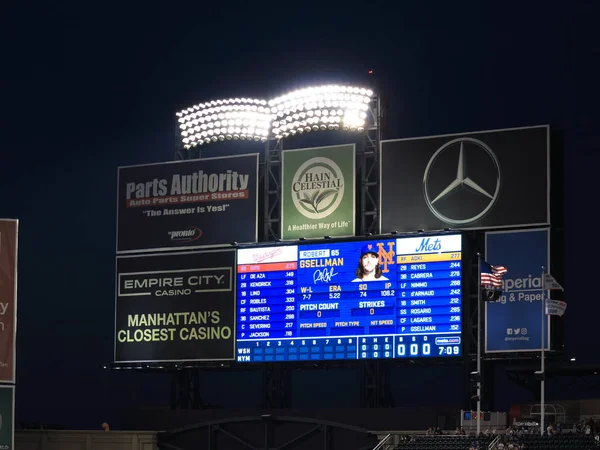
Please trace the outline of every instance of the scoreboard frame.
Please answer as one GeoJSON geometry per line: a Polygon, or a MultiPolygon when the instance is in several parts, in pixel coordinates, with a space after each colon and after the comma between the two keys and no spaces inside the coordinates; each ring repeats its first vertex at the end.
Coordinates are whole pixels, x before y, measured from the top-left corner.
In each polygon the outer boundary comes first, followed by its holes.
{"type": "MultiPolygon", "coordinates": [[[[467,354],[469,347],[465,340],[468,330],[465,326],[465,317],[471,307],[464,300],[469,297],[465,294],[466,281],[469,277],[465,266],[467,250],[466,241],[464,233],[454,231],[427,233],[423,232],[407,234],[392,233],[378,236],[345,238],[303,239],[296,241],[242,245],[237,245],[236,258],[236,276],[241,263],[239,251],[275,249],[282,250],[292,247],[296,248],[299,256],[301,251],[319,246],[334,246],[348,243],[352,243],[356,246],[374,241],[390,240],[399,241],[412,238],[424,239],[445,236],[457,236],[456,239],[460,241],[460,271],[460,331],[447,333],[459,338],[458,349],[458,354],[446,355],[432,354],[427,356],[421,355],[416,356],[410,355],[399,357],[395,355],[392,357],[360,358],[358,350],[356,358],[292,360],[288,359],[251,360],[240,361],[239,342],[248,342],[248,339],[240,339],[239,318],[239,289],[236,289],[236,337],[235,341],[236,349],[236,359],[231,365],[248,368],[258,365],[272,363],[303,366],[307,363],[312,366],[330,366],[340,362],[344,367],[358,363],[378,361],[400,365],[401,361],[420,361],[424,363],[435,361],[443,361],[448,364],[462,362],[467,354]]],[[[362,338],[373,337],[372,334],[357,335],[358,339],[362,338]]],[[[398,334],[394,333],[392,337],[394,344],[398,334]]],[[[269,341],[277,341],[277,338],[270,338],[269,341]]],[[[400,322],[396,315],[396,325],[400,322]]],[[[407,337],[416,336],[408,333],[407,337]]],[[[312,335],[305,340],[313,339],[312,335]]]]}

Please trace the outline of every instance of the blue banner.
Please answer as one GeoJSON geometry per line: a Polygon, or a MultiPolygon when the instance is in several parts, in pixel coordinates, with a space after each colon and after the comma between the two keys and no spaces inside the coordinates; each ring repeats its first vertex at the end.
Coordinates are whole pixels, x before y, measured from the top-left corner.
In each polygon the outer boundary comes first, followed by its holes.
{"type": "MultiPolygon", "coordinates": [[[[497,302],[486,302],[485,315],[485,349],[486,353],[497,352],[520,352],[541,351],[543,306],[543,300],[545,293],[542,289],[542,267],[549,267],[550,240],[548,228],[522,231],[492,232],[486,233],[486,261],[493,265],[501,265],[507,268],[508,272],[503,279],[502,294],[497,302]]],[[[549,349],[550,324],[549,318],[545,315],[544,332],[544,341],[545,349],[549,349]]]]}

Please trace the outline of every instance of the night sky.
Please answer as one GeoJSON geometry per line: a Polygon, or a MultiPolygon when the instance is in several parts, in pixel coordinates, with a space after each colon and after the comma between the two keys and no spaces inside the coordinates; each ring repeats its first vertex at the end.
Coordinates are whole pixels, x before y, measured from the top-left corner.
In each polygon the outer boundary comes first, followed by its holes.
{"type": "MultiPolygon", "coordinates": [[[[565,321],[566,354],[582,362],[599,358],[598,345],[591,340],[600,309],[596,292],[589,284],[598,276],[593,261],[599,247],[592,230],[600,144],[598,94],[600,43],[596,20],[600,11],[599,2],[494,2],[494,9],[485,2],[340,2],[325,7],[326,2],[212,2],[193,7],[168,3],[120,4],[75,2],[28,3],[11,1],[0,7],[0,40],[2,48],[0,70],[0,149],[0,217],[20,218],[17,362],[17,421],[61,424],[68,428],[98,428],[102,421],[123,425],[122,410],[169,403],[169,377],[149,375],[102,370],[113,358],[116,179],[118,166],[173,160],[177,110],[207,100],[239,96],[272,97],[293,88],[324,82],[340,83],[364,80],[370,68],[380,77],[388,107],[387,138],[395,138],[549,124],[565,132],[564,163],[566,272],[563,281],[569,308],[565,321]]],[[[358,376],[356,371],[334,370],[294,375],[293,407],[358,406],[358,376]]],[[[460,403],[463,398],[456,388],[460,375],[450,370],[437,387],[420,391],[406,387],[417,382],[427,388],[437,377],[432,370],[413,369],[396,377],[396,404],[460,403]]],[[[224,406],[260,406],[260,377],[255,374],[205,374],[204,400],[224,406]]],[[[529,394],[499,378],[496,409],[506,409],[514,402],[532,399],[529,394]]],[[[597,397],[600,392],[571,390],[568,395],[597,397]]],[[[549,392],[549,398],[565,398],[566,392],[549,392]]]]}

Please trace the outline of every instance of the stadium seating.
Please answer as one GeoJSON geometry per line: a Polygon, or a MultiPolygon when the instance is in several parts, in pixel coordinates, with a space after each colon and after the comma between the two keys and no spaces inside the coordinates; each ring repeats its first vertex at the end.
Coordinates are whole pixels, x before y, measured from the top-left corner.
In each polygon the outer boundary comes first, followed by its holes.
{"type": "MultiPolygon", "coordinates": [[[[510,442],[516,444],[518,449],[523,444],[525,450],[585,450],[600,449],[600,447],[593,437],[588,435],[565,434],[547,437],[536,435],[504,436],[500,439],[504,442],[504,449],[508,450],[510,442]]],[[[473,436],[437,435],[432,436],[420,435],[414,435],[411,439],[401,443],[395,447],[395,450],[468,450],[471,448],[477,448],[483,450],[487,450],[489,445],[493,440],[495,436],[481,436],[477,438],[473,436]]]]}
{"type": "Polygon", "coordinates": [[[397,450],[467,450],[476,444],[478,448],[487,450],[487,448],[493,439],[491,436],[481,436],[477,438],[473,436],[453,435],[435,435],[431,436],[421,435],[416,435],[408,442],[401,443],[397,446],[397,450]]]}
{"type": "Polygon", "coordinates": [[[561,435],[549,436],[526,435],[518,437],[518,441],[524,443],[526,449],[531,450],[588,450],[598,448],[596,443],[593,437],[588,435],[568,434],[563,434],[561,435]]]}

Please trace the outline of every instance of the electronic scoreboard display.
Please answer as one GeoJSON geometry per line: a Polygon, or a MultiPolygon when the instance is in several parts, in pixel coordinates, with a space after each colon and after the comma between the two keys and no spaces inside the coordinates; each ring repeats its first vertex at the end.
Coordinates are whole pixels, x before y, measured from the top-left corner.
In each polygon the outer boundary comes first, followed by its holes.
{"type": "Polygon", "coordinates": [[[350,242],[327,242],[237,249],[237,331],[236,358],[238,362],[345,360],[385,358],[454,357],[461,355],[462,277],[462,236],[448,235],[425,236],[350,242]]]}

